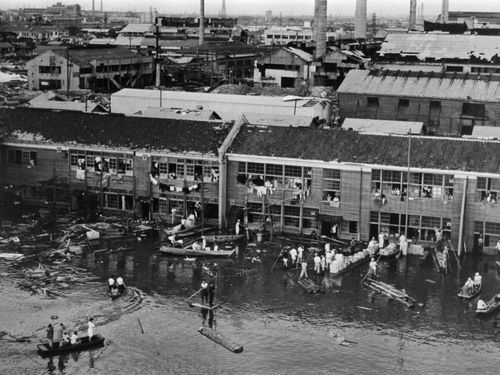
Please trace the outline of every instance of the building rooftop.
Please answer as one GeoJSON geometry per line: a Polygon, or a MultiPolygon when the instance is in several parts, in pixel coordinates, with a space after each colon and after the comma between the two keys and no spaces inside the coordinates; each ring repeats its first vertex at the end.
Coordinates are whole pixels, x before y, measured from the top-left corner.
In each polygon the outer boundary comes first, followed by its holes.
{"type": "Polygon", "coordinates": [[[422,61],[439,61],[445,59],[452,59],[467,60],[474,59],[487,61],[498,60],[500,52],[500,36],[490,35],[478,35],[423,33],[408,33],[406,34],[388,34],[381,46],[378,56],[388,58],[392,56],[407,57],[412,57],[422,61]]]}
{"type": "Polygon", "coordinates": [[[383,70],[350,70],[338,90],[338,94],[356,94],[366,96],[395,96],[403,98],[415,97],[432,99],[469,100],[483,102],[500,102],[500,78],[492,76],[469,75],[460,73],[406,72],[383,70]]]}
{"type": "Polygon", "coordinates": [[[0,109],[0,133],[10,134],[3,141],[9,141],[24,140],[22,141],[39,140],[37,142],[63,144],[74,147],[81,145],[117,148],[126,148],[132,150],[137,150],[204,153],[216,155],[218,148],[222,145],[232,125],[221,121],[205,121],[170,119],[161,119],[137,117],[128,117],[121,115],[107,115],[91,114],[68,111],[55,111],[40,109],[18,108],[16,109],[0,109]]]}
{"type": "MultiPolygon", "coordinates": [[[[408,136],[396,135],[384,135],[366,134],[340,129],[318,129],[243,125],[229,149],[228,153],[241,155],[299,159],[303,160],[362,164],[400,167],[407,167],[408,149],[408,136]]],[[[437,169],[442,170],[500,174],[500,142],[469,139],[411,136],[411,145],[410,166],[414,168],[437,169]]]]}
{"type": "Polygon", "coordinates": [[[263,113],[255,113],[245,112],[243,115],[246,120],[248,124],[257,125],[281,126],[284,127],[310,127],[314,122],[312,118],[307,116],[288,115],[284,115],[263,113]]]}

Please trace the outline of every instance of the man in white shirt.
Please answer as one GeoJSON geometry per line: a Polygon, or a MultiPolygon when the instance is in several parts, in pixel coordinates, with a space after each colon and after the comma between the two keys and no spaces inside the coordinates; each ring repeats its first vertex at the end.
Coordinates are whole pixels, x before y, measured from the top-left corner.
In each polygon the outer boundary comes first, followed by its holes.
{"type": "Polygon", "coordinates": [[[120,293],[123,293],[125,290],[125,286],[123,278],[120,276],[119,276],[116,281],[117,286],[120,293]]]}
{"type": "Polygon", "coordinates": [[[108,289],[111,293],[111,291],[115,284],[115,281],[113,276],[111,276],[108,280],[108,289]]]}

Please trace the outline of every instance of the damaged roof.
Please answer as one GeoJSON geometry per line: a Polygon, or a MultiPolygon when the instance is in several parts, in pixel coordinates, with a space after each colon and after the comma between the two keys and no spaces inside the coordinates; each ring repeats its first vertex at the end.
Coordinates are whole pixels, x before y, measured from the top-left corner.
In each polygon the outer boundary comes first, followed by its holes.
{"type": "Polygon", "coordinates": [[[126,148],[132,150],[151,150],[177,152],[191,152],[217,155],[217,151],[224,141],[231,128],[232,124],[219,121],[210,121],[132,117],[128,117],[121,115],[105,115],[91,114],[69,111],[55,111],[39,109],[18,108],[16,109],[0,109],[0,131],[5,130],[9,135],[3,141],[14,141],[32,139],[42,143],[50,143],[63,144],[70,146],[77,145],[100,146],[114,148],[126,148]]]}
{"type": "MultiPolygon", "coordinates": [[[[347,163],[356,163],[397,167],[407,167],[408,136],[396,135],[384,135],[366,134],[340,129],[316,129],[296,127],[278,127],[243,125],[228,151],[228,154],[249,155],[317,161],[347,163]]],[[[500,174],[500,142],[468,139],[415,136],[411,138],[411,150],[410,165],[414,168],[437,169],[442,170],[500,174]]]]}
{"type": "Polygon", "coordinates": [[[417,33],[412,33],[402,34],[388,34],[381,46],[378,56],[390,58],[392,56],[397,56],[401,57],[414,56],[417,60],[424,61],[428,60],[435,61],[454,59],[463,60],[477,59],[489,62],[499,59],[500,45],[500,36],[491,35],[457,34],[417,33]]]}
{"type": "Polygon", "coordinates": [[[483,102],[500,102],[500,77],[480,75],[471,75],[460,73],[444,73],[378,70],[350,70],[338,90],[338,94],[356,94],[366,96],[396,96],[402,98],[409,98],[414,97],[432,99],[469,100],[483,102]]]}

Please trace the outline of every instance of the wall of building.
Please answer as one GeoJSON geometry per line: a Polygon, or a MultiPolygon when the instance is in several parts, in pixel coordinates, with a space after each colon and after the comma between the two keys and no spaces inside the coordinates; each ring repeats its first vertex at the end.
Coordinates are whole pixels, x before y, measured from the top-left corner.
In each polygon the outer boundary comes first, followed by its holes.
{"type": "Polygon", "coordinates": [[[478,126],[499,126],[497,119],[500,115],[500,103],[476,103],[479,104],[484,104],[486,114],[485,118],[471,118],[466,116],[462,116],[463,105],[467,101],[444,100],[424,98],[406,98],[395,96],[381,96],[357,95],[341,93],[339,96],[339,115],[344,118],[348,117],[391,120],[410,121],[422,121],[426,130],[432,133],[443,135],[456,135],[467,134],[464,129],[471,123],[478,126]],[[431,102],[440,102],[440,109],[433,112],[431,109],[431,102]],[[400,107],[400,99],[409,99],[409,106],[400,107]],[[368,104],[369,98],[377,98],[378,102],[378,106],[368,104]]]}
{"type": "Polygon", "coordinates": [[[77,90],[79,83],[79,66],[75,64],[69,64],[67,59],[51,51],[48,51],[27,62],[28,80],[28,85],[31,90],[48,90],[53,89],[50,84],[53,81],[58,89],[67,90],[77,90]],[[41,84],[42,81],[49,83],[46,85],[41,84]]]}

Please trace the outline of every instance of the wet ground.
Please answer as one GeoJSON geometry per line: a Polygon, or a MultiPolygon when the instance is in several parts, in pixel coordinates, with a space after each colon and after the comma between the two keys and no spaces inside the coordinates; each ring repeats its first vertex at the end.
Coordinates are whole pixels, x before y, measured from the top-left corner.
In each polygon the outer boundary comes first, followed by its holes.
{"type": "MultiPolygon", "coordinates": [[[[367,269],[367,263],[340,278],[315,276],[315,281],[326,289],[324,294],[308,294],[286,275],[279,262],[273,270],[275,258],[280,248],[278,243],[240,248],[239,259],[207,261],[202,264],[159,254],[156,244],[145,240],[129,243],[133,250],[113,253],[89,253],[72,260],[76,265],[89,269],[104,281],[108,276],[121,274],[130,288],[128,294],[114,302],[107,297],[104,284],[98,283],[73,286],[67,303],[68,313],[60,312],[67,326],[84,327],[87,316],[93,315],[97,323],[97,331],[106,337],[106,347],[71,355],[43,359],[36,354],[35,342],[27,343],[1,340],[0,374],[337,374],[463,374],[473,372],[484,374],[497,374],[500,354],[500,312],[481,320],[474,314],[476,301],[461,301],[455,295],[466,278],[478,271],[483,275],[482,298],[487,299],[500,291],[500,274],[496,270],[494,258],[478,257],[464,259],[462,272],[453,261],[453,271],[445,276],[438,274],[431,264],[423,264],[423,257],[415,256],[380,262],[380,279],[405,290],[421,305],[410,309],[381,295],[374,294],[359,284],[367,269]],[[202,320],[199,309],[189,307],[185,300],[199,289],[202,278],[208,278],[208,272],[216,272],[216,302],[224,303],[216,312],[216,330],[244,347],[243,353],[235,354],[209,340],[197,332],[202,320]]],[[[0,322],[0,330],[33,333],[34,323],[27,324],[21,307],[15,327],[4,327],[0,322]]],[[[11,284],[0,279],[0,304],[9,303],[14,294],[11,284]]],[[[49,318],[51,313],[40,305],[36,316],[49,318]]],[[[198,294],[192,300],[200,302],[198,294]]],[[[125,245],[114,243],[113,248],[125,245]]]]}

